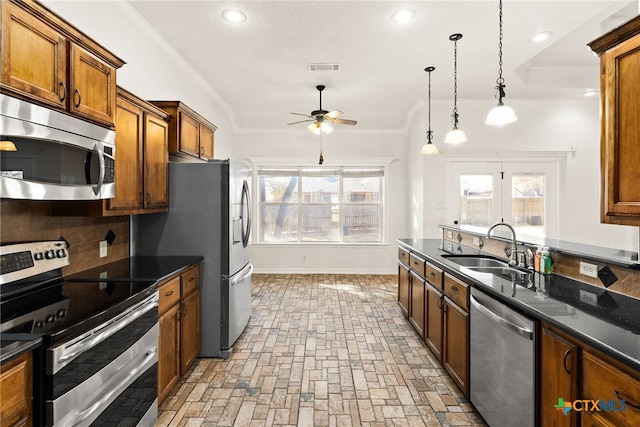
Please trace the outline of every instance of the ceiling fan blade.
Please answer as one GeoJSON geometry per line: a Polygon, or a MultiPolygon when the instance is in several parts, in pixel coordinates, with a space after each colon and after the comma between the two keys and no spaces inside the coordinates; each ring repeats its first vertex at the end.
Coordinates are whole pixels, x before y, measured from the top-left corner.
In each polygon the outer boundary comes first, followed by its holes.
{"type": "Polygon", "coordinates": [[[292,112],[290,114],[303,116],[313,119],[314,117],[307,114],[300,113],[296,113],[292,112]]]}
{"type": "Polygon", "coordinates": [[[298,123],[312,122],[316,120],[314,119],[310,119],[308,120],[297,121],[295,122],[289,123],[286,125],[300,124],[298,123]]]}
{"type": "Polygon", "coordinates": [[[357,123],[357,121],[353,120],[336,118],[327,119],[327,120],[333,123],[343,124],[350,125],[356,125],[357,123]]]}
{"type": "Polygon", "coordinates": [[[327,119],[333,119],[338,117],[343,114],[343,112],[338,110],[333,110],[335,111],[331,111],[323,115],[327,119]]]}

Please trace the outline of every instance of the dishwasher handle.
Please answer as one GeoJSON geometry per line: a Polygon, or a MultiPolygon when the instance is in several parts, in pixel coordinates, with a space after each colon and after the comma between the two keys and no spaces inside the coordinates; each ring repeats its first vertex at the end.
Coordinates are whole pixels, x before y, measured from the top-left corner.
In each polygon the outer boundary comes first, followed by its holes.
{"type": "Polygon", "coordinates": [[[470,295],[470,301],[473,306],[490,319],[504,327],[530,340],[534,340],[534,331],[524,328],[511,322],[495,313],[485,306],[480,303],[473,295],[470,295]]]}

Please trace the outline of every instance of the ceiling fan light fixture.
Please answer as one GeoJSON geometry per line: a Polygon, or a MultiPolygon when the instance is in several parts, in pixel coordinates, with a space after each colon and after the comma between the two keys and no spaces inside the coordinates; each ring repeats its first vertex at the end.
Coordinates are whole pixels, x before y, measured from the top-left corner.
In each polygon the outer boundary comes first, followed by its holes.
{"type": "Polygon", "coordinates": [[[309,131],[315,135],[320,135],[321,132],[319,124],[316,122],[309,124],[307,127],[309,131]]]}
{"type": "Polygon", "coordinates": [[[241,23],[245,22],[247,18],[245,14],[242,12],[236,9],[226,9],[222,12],[222,16],[225,21],[232,23],[241,23]]]}
{"type": "Polygon", "coordinates": [[[328,134],[329,132],[330,134],[333,130],[333,127],[327,123],[323,121],[320,124],[320,130],[328,134]]]}

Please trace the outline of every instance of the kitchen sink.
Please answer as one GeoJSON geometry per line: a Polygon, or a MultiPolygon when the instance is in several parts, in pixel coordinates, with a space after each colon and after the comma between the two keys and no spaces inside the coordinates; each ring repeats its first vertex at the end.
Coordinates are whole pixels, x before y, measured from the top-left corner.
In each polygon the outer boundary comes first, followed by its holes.
{"type": "Polygon", "coordinates": [[[493,268],[497,267],[504,268],[509,268],[508,263],[492,258],[485,257],[479,256],[464,256],[456,255],[450,256],[442,255],[449,260],[462,266],[471,268],[475,267],[482,268],[488,267],[489,268],[493,268]]]}
{"type": "Polygon", "coordinates": [[[511,266],[506,262],[497,259],[484,256],[456,255],[443,255],[444,258],[474,272],[493,274],[502,278],[519,283],[532,283],[532,273],[529,271],[525,271],[511,266]]]}

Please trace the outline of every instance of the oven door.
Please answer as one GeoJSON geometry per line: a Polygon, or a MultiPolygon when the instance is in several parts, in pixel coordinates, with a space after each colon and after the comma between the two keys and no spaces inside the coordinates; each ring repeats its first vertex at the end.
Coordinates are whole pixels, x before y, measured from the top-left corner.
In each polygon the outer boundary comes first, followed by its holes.
{"type": "Polygon", "coordinates": [[[46,422],[47,426],[105,426],[124,425],[153,426],[157,417],[157,348],[159,328],[158,323],[158,291],[115,318],[87,332],[47,349],[47,362],[45,380],[46,422]]]}

